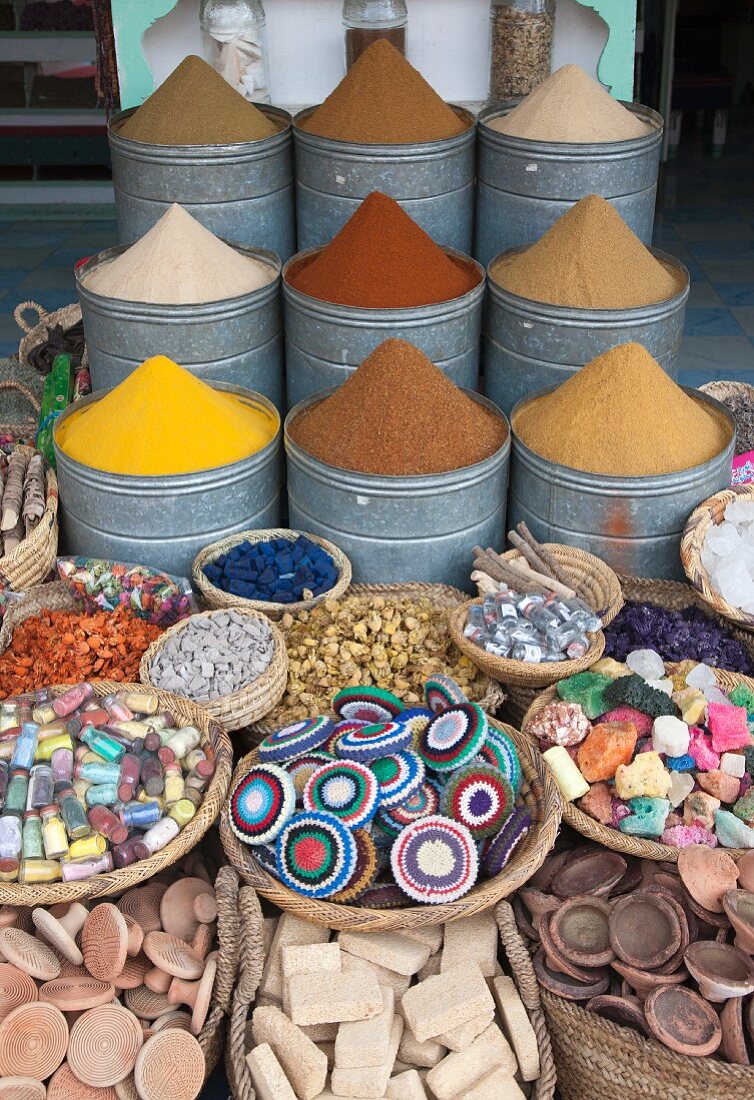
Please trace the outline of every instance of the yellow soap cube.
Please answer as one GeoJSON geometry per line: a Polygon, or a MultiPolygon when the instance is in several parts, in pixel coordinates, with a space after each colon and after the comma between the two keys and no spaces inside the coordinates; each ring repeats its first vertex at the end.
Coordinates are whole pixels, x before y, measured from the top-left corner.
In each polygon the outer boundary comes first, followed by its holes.
{"type": "Polygon", "coordinates": [[[703,717],[707,704],[705,696],[698,689],[688,688],[673,693],[672,698],[681,710],[683,721],[692,726],[698,724],[703,717]]]}
{"type": "Polygon", "coordinates": [[[670,790],[671,776],[664,766],[658,753],[653,751],[639,753],[630,765],[618,765],[615,777],[615,785],[617,796],[625,801],[635,797],[665,798],[670,790]]]}

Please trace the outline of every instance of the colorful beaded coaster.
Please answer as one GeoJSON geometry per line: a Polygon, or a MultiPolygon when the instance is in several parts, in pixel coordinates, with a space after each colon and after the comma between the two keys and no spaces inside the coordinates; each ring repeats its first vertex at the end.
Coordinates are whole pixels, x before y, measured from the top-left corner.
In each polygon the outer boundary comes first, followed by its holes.
{"type": "Polygon", "coordinates": [[[285,825],[276,842],[277,865],[279,877],[284,884],[297,892],[313,898],[326,897],[343,889],[350,880],[356,866],[357,848],[352,832],[333,814],[322,812],[301,812],[285,825]]]}
{"type": "Polygon", "coordinates": [[[341,903],[350,903],[370,887],[376,878],[378,870],[378,855],[376,845],[367,829],[355,829],[353,834],[357,850],[356,866],[352,875],[345,887],[336,894],[332,896],[332,900],[341,903]]]}
{"type": "Polygon", "coordinates": [[[231,794],[228,807],[229,822],[233,831],[242,842],[253,845],[264,844],[276,837],[295,809],[296,793],[292,779],[282,768],[273,764],[255,764],[237,784],[231,794]]]}
{"type": "Polygon", "coordinates": [[[476,882],[478,871],[478,857],[475,842],[469,830],[460,823],[439,815],[432,815],[408,825],[395,840],[391,852],[391,865],[395,882],[404,892],[417,901],[434,904],[452,901],[464,895],[476,882]]]}
{"type": "Polygon", "coordinates": [[[277,866],[276,850],[274,845],[257,845],[254,849],[253,855],[259,865],[269,874],[279,880],[280,877],[277,866]]]}
{"type": "Polygon", "coordinates": [[[514,809],[515,796],[511,785],[497,767],[471,764],[454,772],[449,778],[442,795],[442,813],[465,825],[477,840],[497,833],[514,809]]]}
{"type": "Polygon", "coordinates": [[[358,730],[371,724],[362,720],[349,719],[343,720],[335,724],[331,733],[322,748],[333,756],[337,756],[337,747],[341,735],[352,730],[358,730]]]}
{"type": "Polygon", "coordinates": [[[379,909],[389,909],[405,907],[410,903],[404,892],[395,883],[377,883],[363,892],[353,903],[360,907],[379,909]]]}
{"type": "Polygon", "coordinates": [[[303,794],[303,803],[306,810],[332,813],[351,829],[356,829],[370,821],[376,811],[380,798],[380,787],[376,776],[370,768],[356,761],[339,760],[323,764],[307,781],[303,794]]]}
{"type": "Polygon", "coordinates": [[[525,838],[531,826],[531,815],[525,807],[516,807],[498,834],[485,843],[481,857],[483,874],[487,877],[493,877],[502,871],[516,848],[525,838]]]}
{"type": "Polygon", "coordinates": [[[338,757],[368,762],[410,747],[412,739],[411,730],[394,721],[377,723],[343,733],[339,739],[337,746],[338,757]]]}
{"type": "Polygon", "coordinates": [[[415,821],[439,812],[440,804],[440,794],[437,787],[429,780],[425,779],[419,788],[413,791],[409,797],[399,805],[384,808],[380,807],[379,816],[380,823],[387,826],[393,836],[397,836],[401,829],[415,821]]]}
{"type": "Polygon", "coordinates": [[[371,724],[388,722],[400,713],[403,708],[401,701],[390,692],[372,686],[346,687],[336,694],[332,702],[333,710],[343,719],[354,719],[367,721],[371,724]]]}
{"type": "Polygon", "coordinates": [[[423,760],[414,752],[409,749],[384,756],[372,761],[369,766],[379,783],[380,801],[381,807],[390,807],[400,805],[422,786],[425,778],[425,766],[423,760]]]}
{"type": "Polygon", "coordinates": [[[522,772],[516,748],[512,740],[506,732],[489,724],[486,739],[480,750],[478,761],[492,766],[499,769],[508,781],[516,794],[520,791],[522,783],[522,772]]]}
{"type": "Polygon", "coordinates": [[[486,739],[488,726],[486,715],[476,703],[466,703],[448,707],[433,719],[420,737],[419,752],[428,766],[436,771],[449,771],[471,761],[479,752],[486,739]]]}
{"type": "Polygon", "coordinates": [[[434,715],[449,707],[466,703],[468,699],[458,684],[451,677],[444,674],[438,674],[426,680],[424,687],[424,693],[427,706],[434,715]]]}
{"type": "Polygon", "coordinates": [[[333,723],[328,717],[322,716],[300,721],[272,733],[259,744],[258,750],[260,762],[276,762],[290,760],[307,752],[318,748],[326,742],[333,729],[333,723]]]}
{"type": "Polygon", "coordinates": [[[333,758],[329,753],[323,750],[314,750],[314,751],[306,753],[285,765],[285,769],[292,778],[296,792],[298,802],[302,801],[304,788],[310,777],[325,764],[332,762],[333,758]]]}
{"type": "Polygon", "coordinates": [[[422,707],[416,707],[403,711],[396,719],[397,723],[410,729],[412,737],[411,747],[417,747],[420,736],[434,716],[432,712],[428,708],[422,707]]]}

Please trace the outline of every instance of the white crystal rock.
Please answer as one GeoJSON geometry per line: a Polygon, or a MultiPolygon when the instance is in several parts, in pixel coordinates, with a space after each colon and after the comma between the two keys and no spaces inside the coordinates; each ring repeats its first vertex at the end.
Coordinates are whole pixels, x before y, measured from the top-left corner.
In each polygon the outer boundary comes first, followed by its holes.
{"type": "Polygon", "coordinates": [[[745,769],[746,761],[744,755],[738,753],[726,752],[722,754],[719,767],[720,771],[738,778],[742,778],[745,773],[745,769]]]}
{"type": "Polygon", "coordinates": [[[689,773],[672,771],[670,788],[667,797],[673,808],[679,806],[694,788],[695,782],[693,778],[689,773]]]}
{"type": "Polygon", "coordinates": [[[713,669],[709,666],[703,663],[698,663],[686,676],[686,684],[690,687],[703,691],[708,687],[717,687],[717,681],[713,669]]]}
{"type": "Polygon", "coordinates": [[[648,686],[656,690],[663,692],[670,697],[673,693],[674,687],[672,680],[665,678],[660,679],[646,681],[648,686]]]}
{"type": "Polygon", "coordinates": [[[703,693],[708,702],[723,703],[730,703],[724,692],[716,685],[703,689],[703,693]]]}
{"type": "Polygon", "coordinates": [[[673,716],[660,716],[654,720],[652,735],[653,746],[654,750],[672,757],[681,756],[687,753],[690,741],[690,734],[688,724],[673,716]]]}
{"type": "Polygon", "coordinates": [[[724,522],[717,526],[712,526],[707,533],[705,540],[705,545],[720,557],[725,557],[736,550],[740,546],[741,537],[735,526],[730,523],[724,522]]]}
{"type": "Polygon", "coordinates": [[[733,606],[740,607],[745,603],[754,602],[754,581],[748,570],[744,554],[735,554],[723,560],[715,571],[712,580],[715,586],[724,600],[733,606]]]}
{"type": "Polygon", "coordinates": [[[736,499],[727,505],[725,512],[725,520],[731,523],[750,523],[754,522],[754,501],[742,499],[736,499]]]}
{"type": "Polygon", "coordinates": [[[665,671],[663,659],[657,652],[651,649],[637,649],[628,655],[625,662],[630,669],[647,681],[662,678],[665,671]]]}

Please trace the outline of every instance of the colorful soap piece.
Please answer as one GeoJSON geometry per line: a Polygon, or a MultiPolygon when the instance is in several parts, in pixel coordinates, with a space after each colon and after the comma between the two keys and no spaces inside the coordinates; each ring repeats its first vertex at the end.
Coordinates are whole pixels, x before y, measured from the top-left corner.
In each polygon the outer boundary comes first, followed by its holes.
{"type": "Polygon", "coordinates": [[[579,747],[577,755],[578,765],[585,779],[590,783],[614,778],[618,766],[630,764],[637,742],[637,730],[631,722],[613,722],[594,725],[586,738],[579,747]]]}
{"type": "Polygon", "coordinates": [[[356,761],[337,760],[322,765],[308,780],[303,793],[303,804],[305,809],[311,811],[324,811],[333,814],[352,830],[368,823],[375,814],[380,798],[379,784],[373,772],[366,766],[356,761]]]}
{"type": "Polygon", "coordinates": [[[649,686],[642,677],[633,674],[610,682],[604,693],[605,711],[621,706],[629,706],[653,718],[665,715],[678,716],[678,707],[665,692],[649,686]]]}
{"type": "Polygon", "coordinates": [[[296,794],[292,779],[282,768],[273,764],[258,764],[252,766],[249,771],[236,785],[231,793],[228,806],[229,823],[234,833],[242,842],[254,845],[267,843],[276,837],[295,810],[296,794]]]}
{"type": "Polygon", "coordinates": [[[557,691],[560,698],[565,701],[579,704],[588,719],[595,719],[611,708],[606,694],[611,685],[621,681],[613,681],[610,677],[585,671],[576,674],[558,682],[557,691]]]}
{"type": "Polygon", "coordinates": [[[476,846],[469,830],[463,825],[439,815],[434,815],[415,822],[406,827],[395,840],[391,852],[391,865],[395,882],[410,897],[420,902],[435,904],[456,900],[468,892],[476,880],[478,871],[478,858],[476,846]]]}
{"type": "Polygon", "coordinates": [[[315,717],[294,723],[270,734],[260,742],[258,751],[260,762],[277,762],[291,760],[325,744],[333,731],[333,722],[325,716],[315,717]]]}
{"type": "Polygon", "coordinates": [[[615,789],[619,798],[626,800],[638,797],[657,798],[665,798],[670,788],[670,777],[658,753],[654,751],[648,751],[638,755],[630,765],[619,765],[616,771],[615,780],[615,789]]]}
{"type": "Polygon", "coordinates": [[[353,719],[362,720],[371,724],[388,722],[397,716],[403,708],[399,699],[391,693],[372,686],[344,687],[332,700],[333,711],[343,719],[353,719]]]}
{"type": "Polygon", "coordinates": [[[423,760],[414,752],[409,749],[371,760],[370,767],[379,785],[380,807],[393,808],[400,806],[423,786],[425,778],[425,766],[423,760]]]}
{"type": "Polygon", "coordinates": [[[629,800],[630,813],[619,822],[618,828],[624,833],[641,837],[652,838],[660,837],[665,828],[665,823],[671,808],[670,802],[666,798],[652,797],[634,797],[629,800]]]}
{"type": "Polygon", "coordinates": [[[452,706],[438,714],[427,727],[420,738],[419,751],[428,767],[441,772],[452,770],[473,759],[485,742],[488,728],[487,717],[477,703],[467,703],[452,706]]]}
{"type": "Polygon", "coordinates": [[[722,703],[711,702],[708,706],[708,719],[707,724],[712,736],[712,749],[718,753],[743,748],[752,744],[752,739],[748,729],[746,708],[722,703]]]}
{"type": "Polygon", "coordinates": [[[465,825],[475,839],[481,839],[498,832],[513,810],[516,797],[510,784],[500,771],[492,767],[473,764],[457,770],[449,777],[442,796],[442,809],[444,814],[465,825]]]}
{"type": "Polygon", "coordinates": [[[277,838],[276,847],[278,873],[282,882],[293,890],[313,898],[327,897],[345,888],[354,872],[357,859],[357,845],[350,830],[333,814],[322,812],[305,812],[299,814],[285,825],[277,838]]]}
{"type": "Polygon", "coordinates": [[[579,703],[562,701],[551,703],[541,709],[528,724],[526,732],[543,742],[545,746],[554,745],[572,746],[581,743],[590,731],[591,725],[579,703]]]}

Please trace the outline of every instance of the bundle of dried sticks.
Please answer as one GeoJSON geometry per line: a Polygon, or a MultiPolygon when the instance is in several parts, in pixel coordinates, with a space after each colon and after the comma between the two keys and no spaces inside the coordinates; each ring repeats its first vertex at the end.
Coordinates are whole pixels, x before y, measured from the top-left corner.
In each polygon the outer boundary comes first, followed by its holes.
{"type": "Polygon", "coordinates": [[[520,551],[521,557],[513,560],[503,558],[491,548],[473,547],[474,570],[470,576],[482,593],[498,592],[501,582],[520,592],[554,593],[566,599],[576,596],[587,599],[589,594],[576,580],[568,576],[550,550],[535,539],[525,523],[521,521],[515,531],[508,532],[508,538],[512,546],[520,551]]]}

